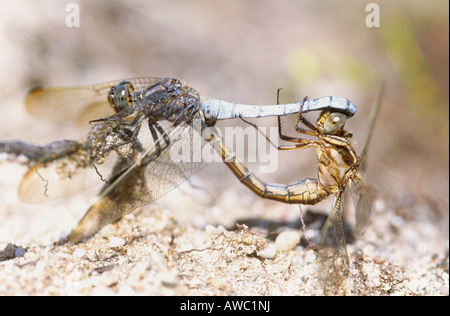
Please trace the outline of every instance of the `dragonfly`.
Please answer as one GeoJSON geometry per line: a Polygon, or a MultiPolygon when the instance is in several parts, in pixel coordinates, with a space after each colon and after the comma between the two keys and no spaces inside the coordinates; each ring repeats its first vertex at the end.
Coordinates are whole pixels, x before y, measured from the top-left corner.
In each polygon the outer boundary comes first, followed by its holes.
{"type": "MultiPolygon", "coordinates": [[[[201,169],[207,163],[196,158],[197,152],[190,150],[198,140],[194,134],[212,130],[205,135],[210,135],[217,120],[240,118],[255,118],[269,116],[282,116],[299,112],[319,111],[328,109],[342,112],[349,117],[353,116],[357,109],[349,100],[332,96],[312,100],[306,99],[295,103],[270,105],[245,105],[206,97],[182,81],[174,78],[160,78],[146,77],[113,81],[92,86],[55,88],[50,87],[36,88],[29,93],[26,99],[27,110],[37,118],[59,122],[80,124],[89,122],[91,126],[87,135],[79,140],[60,140],[44,146],[39,146],[20,141],[0,141],[0,153],[4,160],[22,163],[29,167],[19,186],[19,197],[25,202],[36,203],[69,196],[89,187],[94,183],[103,185],[97,198],[89,208],[69,237],[69,242],[76,243],[141,206],[152,202],[169,192],[201,169]],[[175,154],[188,152],[187,159],[173,160],[175,154]]],[[[210,143],[210,138],[202,136],[200,142],[210,143]]]]}
{"type": "Polygon", "coordinates": [[[303,116],[304,113],[300,107],[294,127],[297,133],[314,137],[314,139],[286,136],[282,130],[281,116],[277,116],[278,122],[278,134],[281,139],[293,144],[281,145],[276,145],[264,134],[259,130],[256,124],[243,120],[252,126],[265,137],[268,142],[278,150],[288,150],[303,149],[311,147],[315,149],[318,162],[318,178],[305,178],[300,181],[286,185],[282,184],[266,183],[236,159],[236,155],[228,149],[220,137],[211,133],[209,139],[227,166],[238,179],[242,183],[262,198],[290,204],[313,205],[318,203],[330,195],[334,196],[331,211],[321,231],[320,238],[320,248],[313,246],[318,251],[321,264],[321,271],[319,276],[324,286],[324,294],[345,294],[343,283],[349,271],[349,261],[344,232],[343,217],[343,201],[344,193],[348,187],[355,206],[356,227],[355,232],[357,237],[361,236],[370,219],[374,192],[364,179],[363,174],[366,164],[368,144],[372,135],[373,127],[380,106],[383,86],[381,86],[376,97],[370,113],[368,131],[364,140],[363,150],[358,154],[351,140],[352,134],[344,129],[346,123],[350,116],[339,108],[323,108],[315,125],[303,116]]]}

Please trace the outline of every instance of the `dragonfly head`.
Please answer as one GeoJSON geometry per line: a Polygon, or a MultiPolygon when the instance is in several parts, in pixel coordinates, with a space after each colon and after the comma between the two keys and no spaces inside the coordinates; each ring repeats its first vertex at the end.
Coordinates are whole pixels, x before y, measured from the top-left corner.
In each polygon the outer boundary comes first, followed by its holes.
{"type": "Polygon", "coordinates": [[[335,135],[340,136],[347,133],[343,130],[348,117],[347,115],[341,112],[332,112],[329,110],[324,110],[321,114],[317,122],[317,127],[320,133],[322,134],[335,135]]]}
{"type": "Polygon", "coordinates": [[[132,84],[128,81],[122,81],[116,86],[112,86],[108,94],[108,100],[114,110],[118,113],[125,111],[130,114],[133,112],[132,103],[132,95],[134,88],[132,84]]]}

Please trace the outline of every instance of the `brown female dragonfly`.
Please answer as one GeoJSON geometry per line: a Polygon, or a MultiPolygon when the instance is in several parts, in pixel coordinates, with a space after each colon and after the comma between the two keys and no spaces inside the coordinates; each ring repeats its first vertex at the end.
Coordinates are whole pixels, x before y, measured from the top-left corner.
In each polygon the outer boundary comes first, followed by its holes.
{"type": "MultiPolygon", "coordinates": [[[[332,209],[321,232],[320,248],[316,248],[319,252],[322,268],[322,273],[320,277],[324,283],[324,293],[339,293],[343,290],[341,284],[348,273],[349,264],[342,215],[342,202],[345,190],[348,187],[354,202],[356,210],[356,236],[361,235],[369,220],[372,206],[373,192],[365,183],[362,174],[365,164],[368,145],[370,140],[382,93],[381,87],[370,113],[368,130],[361,153],[358,155],[351,141],[352,134],[344,129],[345,124],[349,116],[345,112],[329,108],[322,111],[315,125],[308,121],[303,115],[302,108],[299,112],[295,124],[295,129],[298,133],[314,137],[316,139],[309,139],[301,137],[293,137],[284,135],[281,129],[281,119],[278,115],[278,128],[279,136],[282,140],[294,143],[289,145],[276,145],[266,136],[267,141],[280,150],[302,149],[311,147],[315,149],[318,160],[318,179],[306,178],[300,181],[286,185],[269,183],[263,181],[237,160],[234,153],[228,150],[221,138],[211,134],[210,139],[228,167],[241,182],[262,198],[293,204],[313,205],[333,194],[334,198],[332,209]]],[[[256,125],[243,119],[247,123],[258,129],[256,125]]]]}

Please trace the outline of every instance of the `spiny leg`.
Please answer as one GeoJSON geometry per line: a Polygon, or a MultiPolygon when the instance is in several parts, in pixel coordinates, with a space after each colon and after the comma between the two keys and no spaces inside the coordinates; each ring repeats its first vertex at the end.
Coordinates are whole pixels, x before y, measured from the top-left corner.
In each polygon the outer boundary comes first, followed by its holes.
{"type": "MultiPolygon", "coordinates": [[[[312,136],[317,136],[319,132],[315,126],[305,118],[303,116],[303,104],[310,99],[307,95],[303,100],[298,113],[295,124],[295,128],[297,132],[312,136]],[[309,131],[300,127],[300,122],[301,122],[310,129],[312,130],[310,131],[309,131]]],[[[280,138],[284,140],[296,142],[296,138],[291,137],[284,135],[283,134],[281,130],[281,118],[282,117],[278,116],[278,126],[280,138]]],[[[277,104],[280,104],[279,100],[279,96],[281,89],[280,87],[277,91],[277,104]]]]}
{"type": "Polygon", "coordinates": [[[282,135],[280,118],[278,116],[278,121],[279,135],[282,140],[290,141],[292,142],[296,142],[299,144],[291,145],[277,145],[274,143],[272,141],[269,137],[260,130],[256,124],[248,121],[242,117],[240,117],[241,120],[255,128],[258,133],[264,137],[269,144],[275,148],[280,151],[283,150],[290,150],[295,149],[306,148],[317,145],[317,142],[308,139],[294,138],[289,137],[282,135]]]}
{"type": "MultiPolygon", "coordinates": [[[[266,138],[266,139],[272,146],[278,150],[289,150],[303,148],[307,148],[313,146],[318,146],[318,143],[315,141],[303,138],[295,137],[288,136],[284,134],[282,130],[281,117],[277,115],[278,126],[278,130],[279,138],[285,141],[293,142],[299,144],[295,145],[275,145],[270,139],[267,135],[260,131],[260,130],[256,124],[248,121],[242,117],[239,118],[254,128],[255,128],[259,134],[266,138]]],[[[302,105],[301,107],[295,123],[295,128],[298,133],[300,133],[312,136],[318,136],[319,133],[316,127],[307,120],[302,116],[302,105]],[[311,129],[310,131],[300,127],[300,122],[301,122],[311,129]]],[[[279,93],[280,89],[278,89],[277,98],[277,104],[279,101],[279,93]]],[[[303,102],[308,99],[306,96],[303,102]]]]}
{"type": "Polygon", "coordinates": [[[295,124],[295,130],[299,133],[306,134],[312,136],[316,136],[320,133],[319,132],[315,126],[305,118],[303,116],[303,104],[310,98],[306,97],[305,97],[300,108],[295,124]],[[300,122],[307,126],[311,131],[305,129],[300,127],[300,122]]]}
{"type": "MultiPolygon", "coordinates": [[[[149,120],[149,129],[151,133],[153,142],[155,149],[155,150],[152,154],[145,158],[148,160],[153,160],[157,158],[161,155],[161,151],[165,149],[168,145],[164,145],[164,149],[163,147],[162,149],[161,142],[158,136],[158,131],[162,135],[164,135],[164,132],[160,126],[157,122],[150,122],[149,120]]],[[[166,140],[164,137],[164,142],[166,142],[166,140]]]]}

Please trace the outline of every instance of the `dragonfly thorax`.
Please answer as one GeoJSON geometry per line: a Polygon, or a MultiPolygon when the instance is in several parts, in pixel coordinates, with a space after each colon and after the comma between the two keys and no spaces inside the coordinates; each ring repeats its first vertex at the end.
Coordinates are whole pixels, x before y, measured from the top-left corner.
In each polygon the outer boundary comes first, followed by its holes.
{"type": "Polygon", "coordinates": [[[155,120],[161,119],[176,123],[182,123],[180,122],[190,123],[195,115],[200,109],[200,97],[197,91],[175,78],[166,78],[159,82],[158,82],[144,90],[140,95],[141,106],[144,110],[147,116],[155,120]]]}
{"type": "Polygon", "coordinates": [[[346,182],[349,174],[357,162],[352,154],[346,147],[339,147],[335,145],[325,143],[320,149],[316,147],[316,153],[319,161],[318,170],[318,177],[320,185],[330,194],[336,195],[346,182]]]}

